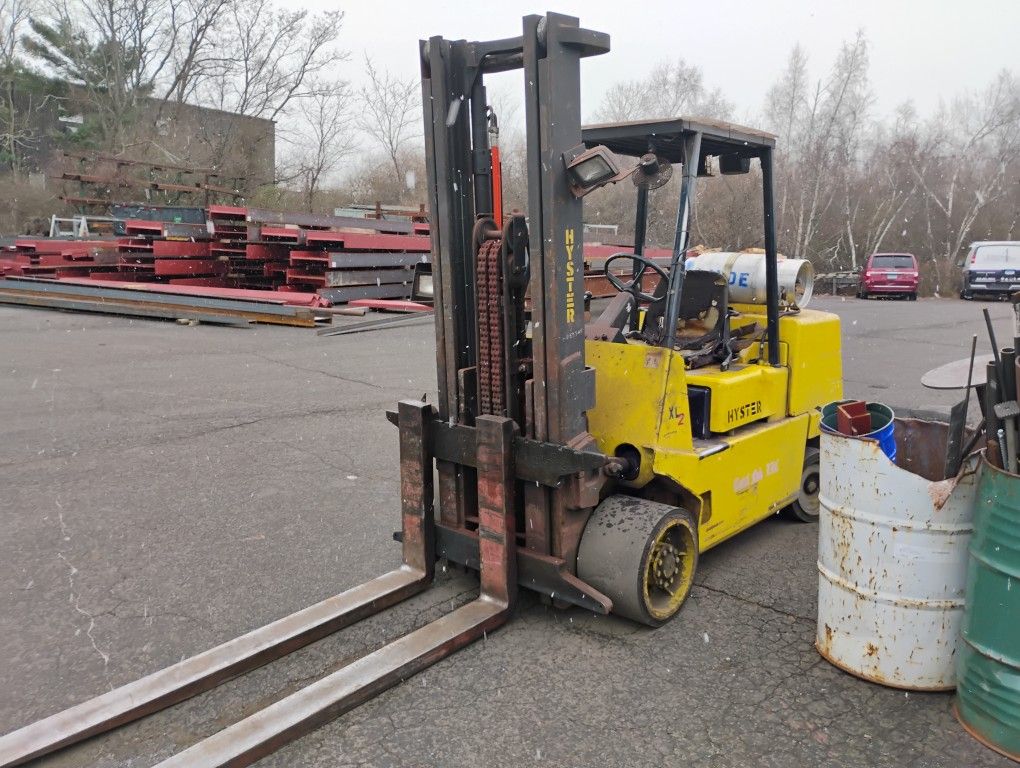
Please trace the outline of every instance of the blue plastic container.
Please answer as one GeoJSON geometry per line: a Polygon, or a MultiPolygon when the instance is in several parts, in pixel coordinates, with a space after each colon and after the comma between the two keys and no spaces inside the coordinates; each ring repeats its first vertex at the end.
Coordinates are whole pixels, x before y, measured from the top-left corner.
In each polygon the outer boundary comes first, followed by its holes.
{"type": "MultiPolygon", "coordinates": [[[[895,435],[895,418],[893,410],[884,404],[869,402],[866,407],[871,415],[873,429],[869,434],[857,436],[876,440],[884,454],[892,461],[896,462],[897,450],[895,435]]],[[[840,434],[837,428],[837,407],[852,400],[839,400],[824,406],[822,410],[821,429],[829,433],[840,434]]]]}

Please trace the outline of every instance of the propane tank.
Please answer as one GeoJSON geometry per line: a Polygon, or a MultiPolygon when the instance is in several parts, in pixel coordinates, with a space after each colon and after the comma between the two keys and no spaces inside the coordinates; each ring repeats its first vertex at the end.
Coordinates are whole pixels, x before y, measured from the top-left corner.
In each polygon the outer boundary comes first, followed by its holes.
{"type": "MultiPolygon", "coordinates": [[[[766,262],[764,254],[760,252],[741,253],[725,252],[708,252],[687,260],[686,269],[715,272],[727,278],[729,289],[729,299],[732,303],[755,304],[765,305],[766,301],[766,262]]],[[[810,261],[799,259],[784,259],[778,261],[779,306],[795,306],[805,308],[813,295],[814,271],[810,261]]]]}

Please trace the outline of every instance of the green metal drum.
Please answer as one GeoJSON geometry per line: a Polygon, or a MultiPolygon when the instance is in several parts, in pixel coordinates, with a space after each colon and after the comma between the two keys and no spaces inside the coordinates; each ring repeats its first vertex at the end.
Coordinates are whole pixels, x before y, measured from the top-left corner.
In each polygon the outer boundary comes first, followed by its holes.
{"type": "Polygon", "coordinates": [[[956,713],[964,727],[987,746],[1016,760],[1020,760],[1020,476],[1009,474],[983,460],[969,554],[966,602],[957,672],[956,713]]]}

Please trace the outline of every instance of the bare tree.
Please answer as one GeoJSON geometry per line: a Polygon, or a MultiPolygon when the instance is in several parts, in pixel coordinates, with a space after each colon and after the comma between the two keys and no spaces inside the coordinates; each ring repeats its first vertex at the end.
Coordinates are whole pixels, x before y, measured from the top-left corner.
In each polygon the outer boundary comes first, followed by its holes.
{"type": "Polygon", "coordinates": [[[777,227],[781,239],[787,231],[787,207],[792,189],[796,183],[796,173],[799,167],[793,157],[792,148],[797,142],[796,131],[800,128],[801,117],[808,109],[808,82],[807,59],[800,45],[794,45],[780,80],[771,87],[766,97],[765,115],[766,123],[781,138],[778,152],[779,164],[777,177],[778,196],[777,227]]]}
{"type": "Polygon", "coordinates": [[[689,64],[681,58],[673,62],[660,62],[654,66],[649,74],[643,78],[617,83],[610,87],[600,108],[596,113],[596,120],[615,121],[695,115],[720,119],[726,119],[732,111],[732,105],[724,99],[718,89],[710,91],[704,86],[702,70],[697,65],[689,64]]]}
{"type": "Polygon", "coordinates": [[[140,115],[137,109],[146,98],[166,103],[195,101],[247,116],[277,119],[293,100],[310,95],[309,80],[330,70],[346,56],[333,46],[344,15],[339,10],[314,15],[306,10],[280,10],[269,0],[55,0],[46,15],[31,20],[32,34],[24,39],[26,50],[50,72],[85,93],[91,117],[99,123],[107,148],[121,150],[141,123],[157,124],[163,108],[140,115]]]}
{"type": "Polygon", "coordinates": [[[171,0],[168,7],[170,18],[171,36],[163,54],[169,71],[162,88],[162,101],[185,102],[194,97],[196,91],[208,78],[221,69],[225,60],[221,45],[223,41],[217,38],[233,0],[171,0]]]}
{"type": "Polygon", "coordinates": [[[404,171],[401,161],[402,154],[411,142],[420,136],[421,116],[420,84],[414,78],[403,80],[387,71],[380,71],[366,54],[365,61],[365,71],[367,83],[361,90],[362,117],[360,123],[361,128],[367,136],[381,147],[392,167],[398,184],[404,184],[404,171]]]}
{"type": "Polygon", "coordinates": [[[278,10],[270,0],[234,0],[226,7],[224,24],[216,42],[223,54],[214,73],[198,97],[225,110],[248,116],[276,120],[294,100],[310,96],[314,90],[308,85],[315,79],[323,76],[346,58],[346,54],[333,46],[342,24],[343,13],[337,10],[312,15],[307,9],[293,10],[278,10]]]}
{"type": "Polygon", "coordinates": [[[23,28],[34,10],[30,0],[0,0],[0,65],[5,69],[13,69],[17,62],[16,58],[23,28]]]}
{"type": "Polygon", "coordinates": [[[352,108],[352,90],[348,82],[312,84],[313,92],[309,97],[300,100],[295,118],[299,125],[292,141],[297,148],[292,177],[300,182],[305,206],[309,212],[313,211],[317,195],[326,179],[336,172],[340,165],[356,148],[355,120],[352,108]]]}
{"type": "Polygon", "coordinates": [[[842,184],[843,174],[855,160],[859,135],[871,98],[867,80],[868,60],[867,41],[860,31],[853,41],[843,45],[828,78],[817,83],[811,93],[806,86],[806,64],[798,47],[793,50],[785,75],[779,86],[770,91],[766,112],[777,132],[788,131],[779,137],[785,146],[780,198],[780,241],[790,254],[796,257],[807,257],[815,253],[814,246],[821,224],[842,184]],[[795,223],[788,219],[795,215],[795,223]]]}
{"type": "Polygon", "coordinates": [[[944,284],[978,217],[986,207],[1007,193],[1016,183],[1017,155],[1020,150],[1020,84],[1014,74],[1003,71],[982,95],[958,98],[947,108],[942,108],[929,123],[924,140],[919,143],[911,168],[924,199],[923,211],[926,237],[931,254],[939,261],[940,284],[944,284]]]}
{"type": "Polygon", "coordinates": [[[879,123],[872,127],[860,155],[849,164],[843,176],[843,207],[844,229],[841,242],[846,242],[850,268],[855,270],[859,267],[860,257],[880,250],[895,223],[905,221],[904,213],[914,198],[918,183],[912,174],[915,155],[916,136],[913,107],[908,103],[897,108],[895,121],[890,129],[879,123]]]}

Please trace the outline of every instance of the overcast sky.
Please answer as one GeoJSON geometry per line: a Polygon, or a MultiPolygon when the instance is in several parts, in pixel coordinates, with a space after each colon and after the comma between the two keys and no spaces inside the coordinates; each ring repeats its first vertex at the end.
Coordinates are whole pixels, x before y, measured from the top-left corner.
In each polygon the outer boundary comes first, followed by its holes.
{"type": "Polygon", "coordinates": [[[596,109],[607,87],[617,80],[641,76],[658,60],[681,57],[702,67],[707,87],[719,87],[735,107],[735,118],[748,118],[760,111],[764,92],[777,78],[793,45],[799,42],[808,54],[812,77],[819,78],[828,69],[841,42],[863,28],[871,44],[871,78],[876,114],[888,113],[898,103],[910,99],[924,115],[942,99],[964,90],[984,87],[1002,67],[1020,71],[1020,0],[819,0],[712,0],[708,2],[622,2],[615,0],[503,3],[422,0],[339,3],[334,0],[308,0],[312,8],[343,8],[346,14],[340,42],[352,55],[344,75],[357,82],[365,51],[380,64],[404,76],[418,76],[417,39],[439,34],[450,39],[496,39],[521,33],[521,16],[552,10],[578,16],[583,26],[611,34],[611,53],[582,62],[583,113],[586,118],[596,109]]]}

